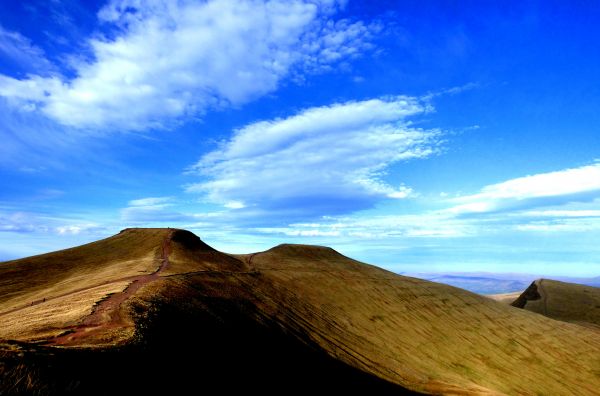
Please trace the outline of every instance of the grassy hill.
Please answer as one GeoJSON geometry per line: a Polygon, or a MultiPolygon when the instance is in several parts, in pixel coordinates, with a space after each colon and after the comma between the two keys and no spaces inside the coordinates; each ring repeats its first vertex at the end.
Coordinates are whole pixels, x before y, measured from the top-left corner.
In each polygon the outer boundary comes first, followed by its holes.
{"type": "Polygon", "coordinates": [[[589,286],[544,279],[540,279],[533,282],[511,305],[543,315],[554,319],[583,325],[600,329],[600,288],[589,286]]]}
{"type": "Polygon", "coordinates": [[[223,392],[238,390],[275,394],[295,392],[313,393],[432,394],[478,395],[513,394],[594,395],[600,387],[600,338],[596,330],[560,322],[454,287],[398,275],[345,257],[330,248],[301,245],[281,245],[264,252],[245,255],[229,255],[216,251],[188,231],[167,229],[130,229],[105,240],[72,249],[0,264],[0,340],[0,392],[58,394],[183,392],[217,387],[223,392]]]}

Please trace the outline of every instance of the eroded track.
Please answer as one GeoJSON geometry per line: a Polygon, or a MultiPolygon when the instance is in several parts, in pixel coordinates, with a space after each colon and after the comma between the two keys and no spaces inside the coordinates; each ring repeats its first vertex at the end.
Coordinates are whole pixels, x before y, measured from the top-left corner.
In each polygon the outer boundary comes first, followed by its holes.
{"type": "Polygon", "coordinates": [[[122,292],[111,294],[95,305],[92,313],[88,316],[79,324],[69,329],[64,333],[52,339],[48,340],[47,345],[63,345],[78,344],[81,340],[95,335],[108,329],[122,327],[127,324],[127,320],[122,314],[121,305],[138,291],[143,286],[158,279],[163,271],[167,269],[169,265],[169,256],[171,248],[171,238],[174,231],[170,231],[165,237],[162,244],[162,251],[160,259],[160,264],[155,272],[145,275],[136,276],[131,278],[131,282],[122,292]]]}

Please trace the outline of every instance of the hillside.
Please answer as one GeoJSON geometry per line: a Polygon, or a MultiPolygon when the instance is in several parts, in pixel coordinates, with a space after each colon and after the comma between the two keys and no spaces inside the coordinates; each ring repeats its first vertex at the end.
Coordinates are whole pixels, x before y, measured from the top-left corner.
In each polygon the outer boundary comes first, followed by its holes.
{"type": "Polygon", "coordinates": [[[533,278],[528,280],[507,278],[506,280],[498,276],[502,274],[485,274],[479,275],[466,273],[464,274],[439,274],[415,273],[406,275],[438,283],[442,283],[463,289],[471,291],[475,293],[489,295],[510,293],[518,291],[523,291],[530,283],[533,278]]]}
{"type": "Polygon", "coordinates": [[[563,394],[594,395],[600,387],[600,338],[595,330],[557,321],[450,286],[402,276],[348,258],[329,248],[303,245],[281,245],[264,252],[245,255],[229,255],[218,252],[187,231],[167,229],[128,229],[113,237],[80,247],[0,264],[0,339],[5,339],[0,350],[0,392],[55,394],[113,394],[163,391],[173,393],[202,389],[258,391],[270,394],[309,392],[392,394],[563,394]]]}
{"type": "MultiPolygon", "coordinates": [[[[420,272],[399,273],[402,275],[423,279],[438,283],[442,283],[457,287],[477,293],[489,296],[499,295],[499,299],[504,295],[515,293],[521,294],[534,280],[544,278],[540,275],[521,273],[502,273],[480,272],[446,272],[442,273],[420,272]]],[[[563,282],[580,284],[589,286],[600,287],[600,278],[556,276],[552,276],[552,279],[563,282]]]]}
{"type": "Polygon", "coordinates": [[[600,329],[600,288],[589,286],[544,279],[540,279],[533,282],[512,304],[513,306],[544,315],[554,319],[588,326],[600,329]]]}

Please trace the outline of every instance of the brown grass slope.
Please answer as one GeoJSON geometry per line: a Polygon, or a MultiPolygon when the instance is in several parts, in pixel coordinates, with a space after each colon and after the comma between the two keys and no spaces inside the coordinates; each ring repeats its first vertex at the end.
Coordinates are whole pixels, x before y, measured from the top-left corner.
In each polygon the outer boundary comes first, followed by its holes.
{"type": "Polygon", "coordinates": [[[299,245],[281,245],[267,251],[248,255],[227,255],[210,248],[191,233],[179,230],[128,230],[112,238],[72,250],[0,264],[2,274],[21,274],[3,283],[0,292],[0,337],[28,343],[7,342],[0,352],[0,382],[12,393],[41,389],[41,393],[114,393],[133,385],[155,391],[159,385],[186,391],[186,384],[219,386],[225,391],[240,387],[274,393],[368,390],[370,394],[401,394],[413,391],[431,394],[512,394],[595,395],[600,387],[600,338],[596,331],[557,321],[453,287],[401,276],[345,257],[329,248],[299,245]],[[77,312],[63,321],[31,314],[26,310],[39,308],[60,299],[62,309],[77,312]],[[45,302],[25,307],[32,296],[48,295],[45,302]],[[88,297],[66,301],[65,293],[83,293],[88,297]],[[97,288],[112,285],[116,287],[107,298],[97,288]],[[34,327],[25,318],[42,318],[34,327]],[[134,271],[145,271],[133,279],[125,280],[134,271]],[[152,382],[137,381],[152,372],[152,382]],[[31,345],[30,341],[40,341],[48,346],[31,345]],[[34,263],[44,263],[45,270],[38,269],[34,263]],[[65,271],[48,268],[64,265],[65,271]],[[52,274],[44,281],[44,270],[52,274]],[[121,282],[130,282],[128,286],[115,286],[121,282]],[[37,274],[27,279],[27,271],[37,274]],[[81,261],[81,274],[75,256],[81,261]]]}
{"type": "Polygon", "coordinates": [[[512,304],[513,306],[543,315],[554,319],[578,324],[600,329],[600,288],[589,286],[545,279],[540,279],[533,282],[512,304]]]}
{"type": "Polygon", "coordinates": [[[0,263],[0,338],[27,341],[44,340],[60,334],[79,323],[84,318],[92,313],[95,304],[109,294],[121,292],[138,277],[155,273],[160,265],[161,246],[166,234],[166,230],[154,229],[129,229],[107,239],[74,248],[8,262],[0,263]]]}

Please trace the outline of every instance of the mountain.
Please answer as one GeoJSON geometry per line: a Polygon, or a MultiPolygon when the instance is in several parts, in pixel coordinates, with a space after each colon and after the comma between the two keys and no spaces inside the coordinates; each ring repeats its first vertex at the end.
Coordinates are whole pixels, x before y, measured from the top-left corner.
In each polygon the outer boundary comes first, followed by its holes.
{"type": "MultiPolygon", "coordinates": [[[[525,290],[534,280],[543,278],[543,276],[531,274],[519,273],[500,273],[478,272],[458,272],[432,273],[417,272],[413,273],[404,273],[404,275],[446,284],[465,289],[480,294],[491,295],[521,292],[525,290]]],[[[581,284],[591,286],[600,287],[600,277],[592,278],[557,276],[552,276],[552,278],[564,282],[581,284]]]]}
{"type": "Polygon", "coordinates": [[[560,322],[447,285],[402,276],[350,259],[327,247],[284,244],[263,252],[245,255],[230,255],[214,250],[189,231],[169,229],[126,229],[116,236],[80,247],[0,264],[0,373],[0,394],[138,394],[164,392],[169,394],[255,392],[263,394],[302,394],[313,393],[493,395],[504,394],[594,395],[600,387],[600,338],[596,329],[560,322]]]}
{"type": "Polygon", "coordinates": [[[428,280],[433,282],[442,283],[471,291],[475,293],[487,295],[488,294],[496,294],[509,293],[519,291],[523,291],[530,283],[532,279],[523,279],[523,276],[514,278],[503,279],[499,274],[438,274],[416,273],[409,275],[422,279],[428,280]]]}
{"type": "Polygon", "coordinates": [[[513,306],[541,314],[554,319],[594,327],[600,329],[600,288],[546,279],[538,279],[531,284],[512,304],[513,306]]]}

